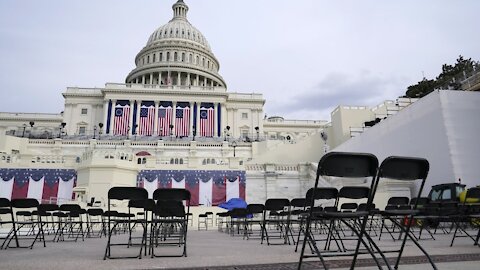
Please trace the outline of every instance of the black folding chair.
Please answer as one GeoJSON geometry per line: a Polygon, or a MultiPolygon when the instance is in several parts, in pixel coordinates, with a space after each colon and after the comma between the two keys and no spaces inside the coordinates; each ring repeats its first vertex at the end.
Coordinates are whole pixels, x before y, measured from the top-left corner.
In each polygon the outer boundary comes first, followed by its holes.
{"type": "Polygon", "coordinates": [[[454,240],[458,237],[467,237],[474,241],[474,245],[478,245],[479,240],[480,236],[480,204],[478,203],[480,200],[480,187],[469,188],[466,194],[464,203],[461,206],[459,214],[453,217],[455,229],[451,242],[450,246],[453,246],[454,240]],[[476,237],[467,231],[467,227],[477,228],[476,237]],[[475,203],[470,202],[471,200],[476,201],[475,203]],[[463,233],[460,236],[459,233],[463,233]]]}
{"type": "Polygon", "coordinates": [[[187,242],[188,220],[190,205],[190,201],[191,195],[189,191],[185,189],[156,189],[153,194],[153,198],[156,202],[156,206],[152,213],[151,224],[152,222],[150,237],[150,247],[151,257],[187,257],[187,242]],[[172,246],[183,247],[181,255],[173,254],[155,255],[155,248],[160,246],[172,246]],[[185,205],[185,204],[187,209],[185,212],[185,205]]]}
{"type": "Polygon", "coordinates": [[[247,207],[247,213],[248,213],[246,221],[247,225],[247,239],[251,239],[253,237],[259,238],[260,239],[262,232],[262,223],[263,219],[264,205],[262,204],[248,204],[247,207]]]}
{"type": "MultiPolygon", "coordinates": [[[[355,267],[357,257],[359,253],[361,243],[370,255],[371,255],[379,269],[383,269],[379,261],[371,247],[380,254],[389,269],[391,269],[385,257],[378,247],[365,230],[370,214],[370,205],[372,205],[375,192],[376,182],[376,176],[378,168],[378,160],[374,155],[365,153],[330,152],[324,155],[319,162],[315,184],[313,191],[316,191],[320,176],[341,177],[352,179],[357,179],[361,186],[367,178],[371,180],[370,189],[365,187],[344,188],[343,197],[357,199],[366,197],[366,211],[345,212],[331,211],[325,211],[315,217],[320,218],[329,219],[333,225],[337,220],[348,227],[357,237],[357,244],[355,250],[347,255],[353,256],[351,270],[355,267]],[[368,243],[362,238],[367,237],[368,243]],[[357,223],[351,224],[352,219],[357,223]]],[[[321,252],[317,247],[315,242],[310,235],[312,218],[314,209],[314,200],[310,200],[310,209],[306,225],[305,234],[298,269],[301,269],[305,251],[305,247],[307,243],[311,246],[325,269],[327,268],[323,257],[339,256],[339,252],[331,253],[321,252]]],[[[330,225],[329,235],[333,236],[334,231],[330,230],[334,227],[330,225]]],[[[346,256],[345,252],[342,252],[341,256],[346,256]]],[[[315,194],[312,194],[311,198],[315,198],[315,194]]],[[[338,199],[336,204],[338,206],[338,199]]]]}
{"type": "Polygon", "coordinates": [[[394,268],[398,269],[400,261],[407,239],[408,238],[418,247],[427,258],[434,269],[437,269],[432,259],[426,251],[420,244],[411,231],[412,224],[415,218],[420,212],[417,207],[424,201],[419,197],[422,193],[429,169],[429,162],[425,159],[421,158],[392,156],[385,159],[382,163],[379,168],[377,185],[384,178],[405,181],[414,181],[419,180],[421,181],[418,193],[417,199],[412,199],[411,202],[412,208],[410,209],[386,210],[381,212],[382,216],[388,219],[398,227],[404,235],[400,249],[394,252],[398,252],[398,254],[394,268]],[[406,224],[401,225],[398,220],[398,216],[406,216],[406,224]]]}
{"type": "Polygon", "coordinates": [[[0,227],[3,227],[3,225],[6,225],[11,228],[7,234],[1,236],[0,240],[3,240],[0,249],[3,249],[9,237],[13,232],[14,228],[14,217],[10,202],[11,201],[6,198],[0,198],[0,227]]]}
{"type": "Polygon", "coordinates": [[[13,199],[11,202],[11,209],[12,213],[17,212],[17,216],[20,212],[24,217],[24,219],[20,220],[17,218],[13,218],[13,225],[12,229],[7,238],[9,238],[6,244],[5,248],[10,248],[10,242],[15,238],[15,244],[14,248],[28,248],[32,249],[37,240],[39,239],[43,242],[43,246],[46,247],[45,240],[44,232],[41,223],[41,217],[38,213],[39,202],[35,199],[25,198],[27,199],[13,199]],[[20,240],[33,240],[31,244],[23,247],[20,243],[20,240]]]}
{"type": "Polygon", "coordinates": [[[103,209],[99,208],[89,208],[91,209],[87,209],[87,230],[86,237],[89,238],[97,237],[101,239],[102,235],[106,235],[105,223],[104,222],[103,217],[102,217],[104,213],[103,209]]]}
{"type": "Polygon", "coordinates": [[[262,245],[265,238],[267,245],[276,244],[290,244],[289,235],[291,232],[289,227],[290,209],[290,201],[287,199],[277,198],[272,199],[267,199],[264,206],[264,212],[263,214],[262,229],[261,243],[262,245]],[[270,240],[271,237],[282,239],[283,241],[279,243],[271,243],[270,240]]]}
{"type": "MultiPolygon", "coordinates": [[[[324,241],[328,242],[330,233],[326,239],[316,239],[313,232],[312,225],[321,233],[323,231],[330,232],[333,225],[329,221],[321,216],[326,211],[324,207],[318,206],[317,204],[325,203],[329,201],[334,201],[331,204],[336,206],[326,207],[327,210],[331,209],[336,211],[336,207],[338,194],[338,190],[336,188],[324,187],[310,188],[307,192],[305,198],[305,203],[310,209],[303,211],[299,215],[300,222],[297,237],[295,252],[297,252],[299,243],[301,242],[305,243],[305,239],[309,238],[307,242],[313,254],[315,253],[314,249],[317,249],[317,241],[324,241]],[[300,241],[303,234],[304,240],[300,241]],[[320,201],[320,203],[316,203],[316,201],[320,201]],[[308,227],[308,231],[305,229],[308,227]]],[[[303,258],[317,257],[317,255],[305,255],[304,253],[303,258]]],[[[327,243],[324,248],[327,249],[327,243]]]]}
{"type": "MultiPolygon", "coordinates": [[[[128,228],[137,221],[131,219],[130,215],[123,216],[111,211],[112,200],[148,200],[148,191],[143,188],[133,187],[112,187],[108,193],[108,211],[103,214],[107,217],[108,237],[107,245],[106,247],[104,256],[104,260],[107,258],[111,259],[128,258],[142,258],[142,251],[145,246],[146,240],[146,226],[145,224],[143,234],[142,241],[140,245],[140,253],[136,256],[125,256],[111,257],[111,246],[124,246],[131,247],[132,245],[130,236],[127,243],[112,243],[112,233],[118,226],[123,224],[127,224],[128,228]]],[[[128,209],[130,214],[130,206],[128,209]]]]}

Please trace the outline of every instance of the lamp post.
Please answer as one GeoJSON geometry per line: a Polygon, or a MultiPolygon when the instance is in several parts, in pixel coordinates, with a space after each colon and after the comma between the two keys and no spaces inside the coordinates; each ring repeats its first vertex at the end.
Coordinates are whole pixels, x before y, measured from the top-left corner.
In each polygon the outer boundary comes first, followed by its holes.
{"type": "Polygon", "coordinates": [[[257,138],[256,136],[256,141],[259,141],[259,127],[257,126],[255,127],[257,138]]]}
{"type": "Polygon", "coordinates": [[[225,135],[224,133],[225,136],[224,139],[226,142],[229,135],[230,127],[230,126],[227,125],[224,131],[225,135]]]}
{"type": "Polygon", "coordinates": [[[96,134],[97,128],[96,124],[93,129],[93,139],[96,139],[96,134]]]}
{"type": "Polygon", "coordinates": [[[60,129],[59,138],[61,138],[63,133],[64,127],[65,129],[66,123],[64,122],[63,121],[60,125],[60,129]]]}
{"type": "Polygon", "coordinates": [[[29,133],[29,137],[30,139],[33,132],[33,127],[35,123],[33,122],[35,121],[30,121],[29,123],[31,127],[30,134],[29,133]]]}
{"type": "Polygon", "coordinates": [[[23,124],[23,130],[22,137],[25,137],[25,132],[27,125],[25,124],[23,124]]]}
{"type": "Polygon", "coordinates": [[[237,144],[234,140],[231,145],[233,148],[233,157],[236,157],[236,150],[237,144]]]}
{"type": "Polygon", "coordinates": [[[328,136],[323,130],[320,135],[324,143],[324,153],[327,153],[328,151],[328,147],[327,142],[328,136]]]}

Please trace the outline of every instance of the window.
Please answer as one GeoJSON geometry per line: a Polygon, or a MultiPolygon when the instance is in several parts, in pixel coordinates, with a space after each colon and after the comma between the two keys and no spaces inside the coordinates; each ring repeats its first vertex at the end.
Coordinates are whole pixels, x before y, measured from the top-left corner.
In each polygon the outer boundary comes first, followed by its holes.
{"type": "Polygon", "coordinates": [[[150,61],[150,56],[147,56],[147,65],[150,61]]]}
{"type": "Polygon", "coordinates": [[[84,135],[86,132],[86,127],[79,127],[79,133],[80,135],[84,135]]]}
{"type": "Polygon", "coordinates": [[[163,53],[159,53],[159,60],[160,62],[163,61],[162,56],[163,58],[163,53]]]}
{"type": "Polygon", "coordinates": [[[175,61],[179,60],[177,59],[178,55],[177,57],[177,52],[175,52],[174,55],[174,61],[175,61]]]}
{"type": "Polygon", "coordinates": [[[81,111],[82,116],[83,115],[87,115],[88,111],[88,109],[86,108],[82,108],[81,111]]]}
{"type": "Polygon", "coordinates": [[[244,129],[246,130],[242,130],[241,133],[243,138],[248,138],[248,133],[249,135],[248,130],[244,129]]]}
{"type": "Polygon", "coordinates": [[[242,113],[242,119],[248,119],[248,113],[242,113]]]}

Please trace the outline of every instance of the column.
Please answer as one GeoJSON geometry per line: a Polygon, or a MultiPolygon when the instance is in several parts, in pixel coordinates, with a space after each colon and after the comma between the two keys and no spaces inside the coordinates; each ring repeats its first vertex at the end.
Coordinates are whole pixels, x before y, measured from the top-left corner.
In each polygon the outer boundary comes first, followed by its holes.
{"type": "Polygon", "coordinates": [[[139,132],[139,128],[140,124],[139,125],[140,119],[140,114],[142,101],[140,100],[141,101],[137,101],[137,109],[135,117],[136,121],[135,121],[137,125],[137,127],[135,131],[135,132],[138,136],[139,132]]]}
{"type": "Polygon", "coordinates": [[[135,79],[135,83],[138,84],[139,80],[139,78],[137,76],[135,79]]]}
{"type": "Polygon", "coordinates": [[[199,86],[199,76],[197,73],[196,77],[195,86],[199,86]]]}
{"type": "Polygon", "coordinates": [[[206,87],[207,85],[207,79],[208,78],[204,77],[204,81],[203,86],[206,87]]]}
{"type": "MultiPolygon", "coordinates": [[[[200,115],[201,103],[199,102],[198,101],[197,106],[196,119],[196,123],[197,129],[199,129],[200,125],[200,115]]],[[[200,131],[198,130],[197,131],[197,135],[200,135],[200,131]]]]}
{"type": "Polygon", "coordinates": [[[190,136],[193,136],[193,127],[195,126],[193,120],[194,122],[194,102],[190,102],[190,136]]]}
{"type": "Polygon", "coordinates": [[[145,75],[142,75],[142,84],[145,84],[145,75]]]}
{"type": "Polygon", "coordinates": [[[158,80],[157,84],[160,85],[161,85],[161,72],[158,72],[158,80]]]}
{"type": "Polygon", "coordinates": [[[104,130],[102,130],[102,133],[105,134],[107,133],[107,129],[108,115],[108,109],[109,101],[108,99],[104,101],[104,109],[103,107],[104,113],[103,122],[104,126],[104,130]]]}
{"type": "Polygon", "coordinates": [[[111,100],[112,104],[110,118],[110,129],[109,134],[112,135],[113,135],[114,120],[115,116],[115,112],[116,100],[111,99],[113,100],[111,100]]]}
{"type": "Polygon", "coordinates": [[[178,76],[177,83],[178,86],[181,86],[181,72],[178,72],[178,76]]]}
{"type": "Polygon", "coordinates": [[[129,120],[128,128],[129,127],[128,131],[128,135],[132,135],[133,127],[133,113],[134,105],[135,101],[134,100],[130,100],[129,103],[130,107],[129,120]]]}
{"type": "Polygon", "coordinates": [[[190,86],[191,85],[191,81],[189,80],[191,80],[190,73],[187,73],[187,81],[186,86],[190,86]]]}
{"type": "Polygon", "coordinates": [[[210,86],[213,87],[214,85],[213,86],[214,81],[212,80],[210,80],[210,86]]]}
{"type": "Polygon", "coordinates": [[[214,133],[213,137],[216,137],[218,132],[218,103],[214,103],[214,133]]]}
{"type": "Polygon", "coordinates": [[[153,134],[154,136],[158,135],[162,135],[160,134],[159,134],[158,130],[158,126],[159,116],[158,118],[159,104],[160,103],[159,101],[155,101],[155,107],[154,118],[155,116],[154,121],[154,127],[153,134]]]}
{"type": "Polygon", "coordinates": [[[151,85],[152,83],[153,85],[153,73],[148,74],[150,75],[150,80],[149,80],[151,85]]]}
{"type": "MultiPolygon", "coordinates": [[[[176,135],[175,128],[176,124],[175,123],[176,118],[177,102],[175,101],[173,102],[172,103],[173,108],[172,117],[172,123],[170,124],[174,125],[174,129],[172,131],[171,135],[174,136],[176,135]]],[[[170,130],[170,127],[167,128],[170,130]]]]}

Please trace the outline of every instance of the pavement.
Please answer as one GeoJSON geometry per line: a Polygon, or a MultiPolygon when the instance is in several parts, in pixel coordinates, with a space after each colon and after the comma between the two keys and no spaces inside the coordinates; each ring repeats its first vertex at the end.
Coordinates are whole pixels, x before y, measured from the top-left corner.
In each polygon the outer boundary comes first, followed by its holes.
{"type": "MultiPolygon", "coordinates": [[[[141,259],[131,259],[103,260],[103,255],[105,251],[106,238],[88,238],[83,241],[47,242],[44,248],[42,243],[37,243],[32,250],[12,248],[0,251],[0,269],[52,269],[80,269],[84,270],[95,269],[172,269],[208,270],[221,269],[227,270],[240,269],[259,270],[296,269],[299,258],[299,253],[294,252],[295,245],[272,245],[260,244],[260,239],[245,239],[241,236],[231,236],[215,229],[199,231],[194,227],[189,227],[187,246],[188,257],[171,258],[152,258],[148,256],[141,259]]],[[[445,234],[437,234],[435,240],[422,240],[421,244],[432,256],[437,263],[437,269],[459,269],[463,270],[480,269],[480,248],[467,238],[458,238],[453,247],[449,247],[451,235],[445,234]]],[[[422,254],[412,243],[408,241],[400,269],[432,269],[422,254]]],[[[336,269],[349,269],[350,257],[328,258],[329,267],[336,269]]],[[[113,247],[111,255],[136,255],[139,251],[138,247],[113,247]]],[[[363,269],[378,269],[368,255],[362,255],[356,268],[363,269]]],[[[398,247],[399,243],[386,236],[377,243],[383,250],[398,247]]],[[[302,269],[323,269],[317,258],[307,259],[302,269]]],[[[181,250],[176,247],[169,247],[157,253],[180,254],[181,250]]],[[[126,240],[125,235],[119,235],[113,237],[115,241],[126,240]]],[[[48,240],[53,237],[49,235],[48,240]]]]}

